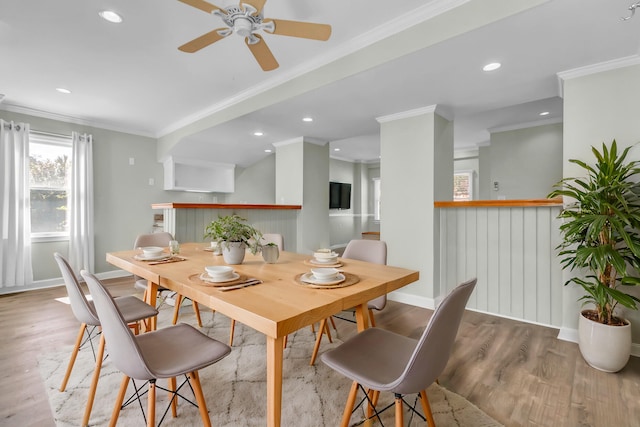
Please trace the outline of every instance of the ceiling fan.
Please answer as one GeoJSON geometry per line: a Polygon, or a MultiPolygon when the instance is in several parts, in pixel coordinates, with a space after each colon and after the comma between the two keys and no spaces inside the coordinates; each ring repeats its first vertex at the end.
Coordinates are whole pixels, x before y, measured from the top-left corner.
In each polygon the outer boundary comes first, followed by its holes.
{"type": "Polygon", "coordinates": [[[276,19],[264,19],[262,10],[267,0],[241,0],[240,5],[222,8],[202,0],[178,0],[184,3],[208,13],[219,16],[228,27],[219,28],[205,34],[177,48],[183,52],[193,53],[218,41],[234,33],[244,37],[246,44],[261,67],[265,71],[276,69],[279,65],[263,38],[257,31],[262,30],[268,33],[272,34],[311,39],[324,41],[328,40],[331,34],[331,25],[276,19]]]}

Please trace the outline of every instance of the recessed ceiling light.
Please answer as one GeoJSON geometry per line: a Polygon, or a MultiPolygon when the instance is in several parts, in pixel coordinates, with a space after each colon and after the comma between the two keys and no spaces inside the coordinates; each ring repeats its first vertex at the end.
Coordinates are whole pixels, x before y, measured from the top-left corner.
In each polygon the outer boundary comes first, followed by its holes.
{"type": "Polygon", "coordinates": [[[313,120],[313,118],[309,117],[304,117],[302,120],[305,122],[312,122],[313,120]]]}
{"type": "Polygon", "coordinates": [[[546,111],[544,112],[542,112],[538,115],[542,116],[545,116],[550,114],[550,112],[546,111]]]}
{"type": "Polygon", "coordinates": [[[55,89],[57,90],[55,91],[57,91],[64,94],[70,94],[71,92],[70,90],[65,88],[59,87],[55,89]]]}
{"type": "Polygon", "coordinates": [[[121,16],[117,13],[113,11],[107,10],[105,10],[100,12],[99,13],[100,16],[107,21],[114,23],[121,23],[123,20],[121,16]]]}
{"type": "Polygon", "coordinates": [[[334,148],[335,153],[336,152],[340,151],[340,148],[334,148]]]}
{"type": "Polygon", "coordinates": [[[270,149],[265,149],[264,152],[266,153],[270,153],[273,151],[270,149]]]}
{"type": "Polygon", "coordinates": [[[252,134],[255,136],[262,136],[264,135],[263,132],[257,131],[252,134]]]}
{"type": "Polygon", "coordinates": [[[497,62],[493,62],[495,63],[490,63],[485,65],[483,68],[484,71],[493,71],[499,69],[501,66],[501,64],[497,62]]]}

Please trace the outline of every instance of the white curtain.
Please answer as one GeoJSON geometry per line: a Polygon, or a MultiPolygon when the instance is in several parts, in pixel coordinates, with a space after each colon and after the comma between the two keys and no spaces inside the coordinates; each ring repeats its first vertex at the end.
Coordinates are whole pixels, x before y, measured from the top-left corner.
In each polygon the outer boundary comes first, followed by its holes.
{"type": "Polygon", "coordinates": [[[92,135],[73,133],[72,132],[72,158],[71,185],[68,204],[69,204],[69,262],[74,271],[78,272],[82,269],[94,272],[94,211],[92,141],[92,135]]]}
{"type": "Polygon", "coordinates": [[[0,249],[0,287],[6,288],[30,285],[33,280],[33,274],[31,258],[30,221],[29,164],[29,124],[9,122],[0,120],[0,164],[2,168],[0,175],[1,222],[0,227],[2,242],[0,249]]]}

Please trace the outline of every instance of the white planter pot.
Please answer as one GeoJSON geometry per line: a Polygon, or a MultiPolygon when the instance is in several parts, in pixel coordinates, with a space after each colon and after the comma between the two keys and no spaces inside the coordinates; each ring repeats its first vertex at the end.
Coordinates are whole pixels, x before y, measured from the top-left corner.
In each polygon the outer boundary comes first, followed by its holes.
{"type": "Polygon", "coordinates": [[[246,247],[245,243],[241,242],[226,242],[222,244],[222,253],[224,260],[227,264],[234,265],[240,264],[244,261],[246,247]]]}
{"type": "Polygon", "coordinates": [[[579,347],[583,357],[589,365],[599,370],[606,372],[616,372],[622,369],[627,363],[630,357],[632,340],[631,335],[631,326],[630,322],[626,320],[626,325],[622,326],[611,326],[592,321],[581,314],[579,317],[578,331],[579,335],[579,347]]]}

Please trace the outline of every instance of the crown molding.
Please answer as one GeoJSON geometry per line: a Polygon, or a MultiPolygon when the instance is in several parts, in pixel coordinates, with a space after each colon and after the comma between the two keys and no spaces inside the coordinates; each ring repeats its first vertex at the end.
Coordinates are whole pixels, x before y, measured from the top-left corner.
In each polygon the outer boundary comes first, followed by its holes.
{"type": "Polygon", "coordinates": [[[510,131],[523,129],[541,126],[553,124],[562,123],[564,119],[561,117],[554,117],[556,118],[551,118],[534,121],[526,122],[510,125],[491,128],[487,129],[490,134],[500,132],[510,131]]]}
{"type": "Polygon", "coordinates": [[[175,122],[158,132],[157,137],[160,138],[189,125],[277,87],[337,60],[347,56],[391,36],[467,3],[472,0],[434,0],[418,8],[385,23],[343,44],[333,48],[325,54],[319,55],[314,59],[306,62],[261,83],[251,87],[204,109],[175,122]]]}
{"type": "Polygon", "coordinates": [[[440,105],[433,105],[406,111],[383,116],[375,118],[380,123],[384,123],[397,120],[415,117],[426,114],[434,113],[439,115],[447,120],[451,121],[453,117],[451,113],[444,107],[440,105]]]}
{"type": "Polygon", "coordinates": [[[155,134],[114,126],[99,122],[84,119],[72,116],[69,116],[31,108],[13,104],[3,103],[0,106],[0,110],[1,110],[43,118],[58,121],[96,128],[145,137],[156,138],[155,134]]]}
{"type": "Polygon", "coordinates": [[[581,67],[559,72],[557,74],[559,96],[563,98],[564,94],[564,81],[599,73],[618,69],[640,64],[640,55],[636,55],[629,56],[581,67]]]}

